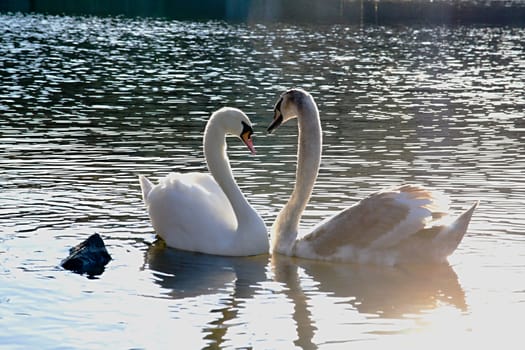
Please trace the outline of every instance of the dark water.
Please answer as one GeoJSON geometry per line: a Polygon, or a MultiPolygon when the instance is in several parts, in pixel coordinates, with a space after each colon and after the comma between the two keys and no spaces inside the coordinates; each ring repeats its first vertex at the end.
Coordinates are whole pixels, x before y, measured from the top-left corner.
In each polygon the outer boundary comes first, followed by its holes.
{"type": "Polygon", "coordinates": [[[180,22],[115,18],[0,15],[0,348],[172,348],[183,344],[185,348],[332,348],[402,346],[442,348],[460,344],[498,344],[498,339],[519,340],[525,303],[525,175],[525,113],[525,29],[498,27],[383,27],[260,25],[231,25],[218,22],[180,22]],[[269,226],[289,194],[294,175],[296,130],[290,125],[271,136],[265,135],[274,101],[284,89],[300,85],[314,95],[321,111],[325,142],[322,169],[304,220],[304,229],[379,188],[406,182],[419,182],[449,194],[455,211],[481,200],[465,239],[449,260],[451,266],[389,268],[318,263],[268,256],[238,259],[197,255],[168,249],[157,242],[140,197],[137,174],[158,178],[172,171],[206,171],[200,142],[208,115],[223,105],[242,108],[255,123],[257,156],[249,156],[243,145],[232,139],[229,143],[230,160],[240,187],[269,226]],[[93,280],[61,270],[58,265],[70,248],[96,231],[102,235],[113,258],[103,275],[93,280]]]}

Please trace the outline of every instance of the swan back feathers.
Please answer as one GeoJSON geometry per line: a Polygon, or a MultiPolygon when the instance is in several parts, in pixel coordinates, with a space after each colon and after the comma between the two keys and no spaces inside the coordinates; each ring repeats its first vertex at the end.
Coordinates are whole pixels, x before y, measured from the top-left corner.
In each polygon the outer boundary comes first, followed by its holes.
{"type": "Polygon", "coordinates": [[[408,239],[413,235],[420,234],[420,238],[433,238],[442,230],[442,226],[434,225],[436,218],[440,219],[445,215],[448,204],[439,193],[425,189],[417,185],[405,185],[374,193],[356,204],[340,212],[335,216],[321,223],[308,235],[298,242],[298,246],[303,241],[308,244],[313,252],[320,257],[328,257],[332,259],[344,247],[372,251],[382,251],[397,246],[404,240],[408,239]]]}

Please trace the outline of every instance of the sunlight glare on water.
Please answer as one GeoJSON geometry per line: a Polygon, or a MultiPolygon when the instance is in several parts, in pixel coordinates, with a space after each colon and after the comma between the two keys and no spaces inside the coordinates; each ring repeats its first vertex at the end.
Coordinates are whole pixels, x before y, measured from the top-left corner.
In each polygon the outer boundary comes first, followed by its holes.
{"type": "Polygon", "coordinates": [[[525,308],[525,222],[524,135],[525,30],[514,27],[403,27],[301,26],[280,24],[246,25],[215,22],[184,22],[140,19],[2,14],[0,18],[0,141],[0,230],[0,348],[168,348],[183,344],[185,348],[286,348],[322,349],[395,347],[438,348],[465,345],[521,344],[521,321],[525,308]],[[170,249],[157,240],[144,207],[137,178],[140,173],[156,180],[172,171],[206,171],[202,149],[202,135],[208,115],[224,105],[242,108],[254,122],[256,155],[252,157],[236,139],[228,139],[232,169],[243,192],[269,226],[288,197],[294,182],[297,133],[295,121],[283,126],[276,135],[265,135],[275,100],[283,90],[296,85],[310,91],[319,105],[323,130],[323,162],[314,192],[303,218],[302,231],[382,187],[415,182],[438,189],[451,198],[452,209],[457,212],[480,200],[468,232],[448,265],[388,267],[332,264],[277,257],[229,258],[199,255],[170,249]],[[96,232],[102,236],[113,259],[101,276],[91,279],[64,271],[58,266],[70,248],[96,232]]]}

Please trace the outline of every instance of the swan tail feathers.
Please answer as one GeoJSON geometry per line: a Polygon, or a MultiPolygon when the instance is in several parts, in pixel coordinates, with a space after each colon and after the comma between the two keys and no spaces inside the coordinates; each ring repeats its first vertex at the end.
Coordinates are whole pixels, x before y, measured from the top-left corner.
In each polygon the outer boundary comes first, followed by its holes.
{"type": "Polygon", "coordinates": [[[450,251],[448,255],[452,253],[457,247],[463,238],[466,232],[474,211],[478,205],[480,201],[476,201],[470,208],[463,213],[453,222],[444,229],[436,238],[445,240],[450,251]]]}
{"type": "Polygon", "coordinates": [[[471,207],[457,218],[453,224],[453,227],[454,225],[456,231],[462,232],[462,236],[466,231],[471,220],[474,211],[478,205],[480,201],[476,201],[471,207]]]}
{"type": "Polygon", "coordinates": [[[139,175],[139,180],[142,192],[142,196],[145,203],[147,203],[147,201],[149,194],[151,191],[154,185],[153,184],[149,179],[142,175],[139,175]]]}

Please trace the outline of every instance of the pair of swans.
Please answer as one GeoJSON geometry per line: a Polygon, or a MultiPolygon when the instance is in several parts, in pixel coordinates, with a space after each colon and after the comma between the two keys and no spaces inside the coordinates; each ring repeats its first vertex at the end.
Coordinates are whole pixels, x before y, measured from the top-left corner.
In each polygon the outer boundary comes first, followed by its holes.
{"type": "Polygon", "coordinates": [[[243,112],[234,108],[223,108],[213,113],[208,122],[204,134],[204,152],[210,174],[194,173],[189,174],[171,173],[154,186],[145,176],[140,176],[141,191],[153,225],[158,235],[166,241],[167,245],[179,249],[218,255],[241,256],[275,253],[317,260],[394,265],[411,262],[443,262],[455,250],[465,233],[477,203],[455,219],[448,212],[448,201],[443,196],[417,185],[405,185],[377,192],[320,223],[307,235],[297,239],[301,216],[310,198],[321,162],[322,134],[318,109],[313,97],[302,89],[291,89],[281,95],[274,108],[274,118],[267,131],[272,132],[288,120],[297,118],[299,133],[296,181],[289,200],[279,213],[271,229],[271,249],[268,240],[267,229],[260,215],[251,207],[234,180],[226,153],[226,135],[230,134],[238,136],[254,154],[251,122],[243,112]]]}

